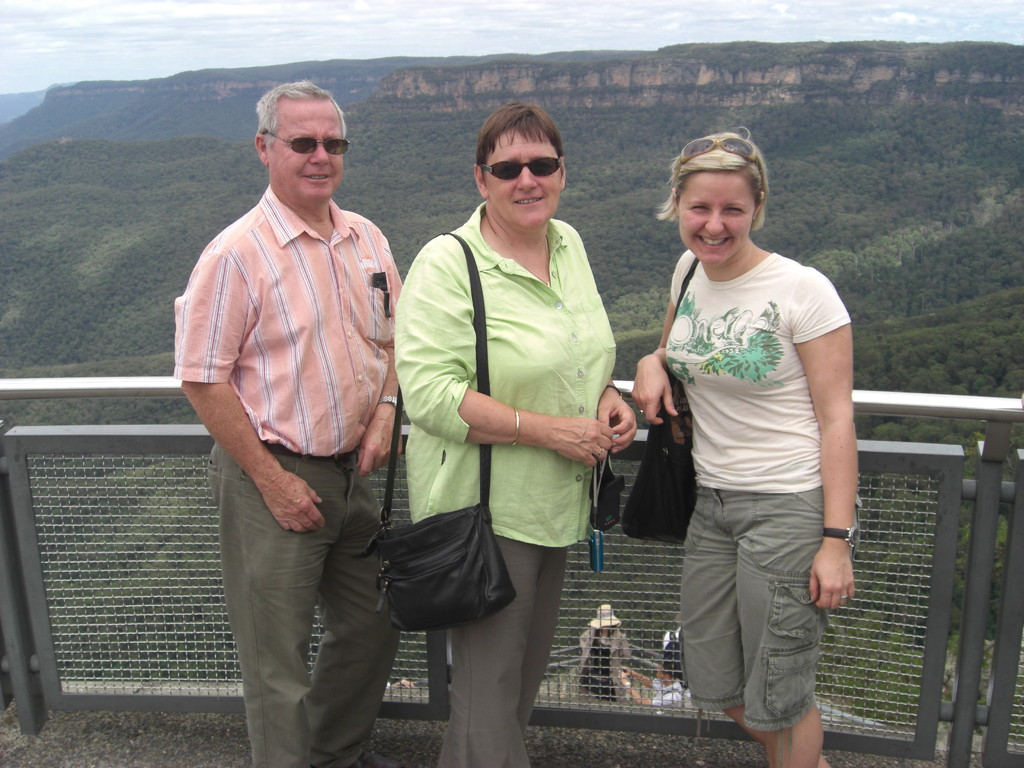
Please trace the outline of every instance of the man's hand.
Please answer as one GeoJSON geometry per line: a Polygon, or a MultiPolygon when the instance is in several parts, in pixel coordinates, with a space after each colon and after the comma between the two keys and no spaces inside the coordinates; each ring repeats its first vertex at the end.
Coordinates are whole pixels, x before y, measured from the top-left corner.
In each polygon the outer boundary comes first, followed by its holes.
{"type": "Polygon", "coordinates": [[[310,486],[300,477],[282,468],[279,474],[259,487],[267,506],[282,529],[298,532],[314,531],[324,526],[325,520],[316,505],[323,501],[310,486]]]}
{"type": "Polygon", "coordinates": [[[373,417],[362,436],[360,443],[358,463],[358,468],[360,476],[366,476],[387,463],[390,457],[394,420],[397,416],[396,408],[392,405],[387,403],[379,403],[374,411],[373,417]]]}
{"type": "Polygon", "coordinates": [[[299,476],[284,470],[276,459],[259,440],[230,384],[226,383],[205,383],[182,381],[182,388],[201,420],[215,439],[255,483],[275,519],[283,529],[301,532],[315,530],[324,525],[324,518],[315,505],[322,500],[299,476]]]}

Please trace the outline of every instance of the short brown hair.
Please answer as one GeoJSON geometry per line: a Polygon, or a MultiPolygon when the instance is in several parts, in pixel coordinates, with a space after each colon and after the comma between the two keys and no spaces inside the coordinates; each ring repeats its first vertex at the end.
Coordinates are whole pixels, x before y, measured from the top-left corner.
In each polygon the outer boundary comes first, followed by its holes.
{"type": "Polygon", "coordinates": [[[476,153],[476,164],[485,163],[502,137],[511,134],[517,134],[527,139],[550,142],[556,151],[557,157],[561,158],[564,154],[561,135],[551,116],[539,106],[513,102],[497,109],[485,120],[479,132],[476,153]]]}

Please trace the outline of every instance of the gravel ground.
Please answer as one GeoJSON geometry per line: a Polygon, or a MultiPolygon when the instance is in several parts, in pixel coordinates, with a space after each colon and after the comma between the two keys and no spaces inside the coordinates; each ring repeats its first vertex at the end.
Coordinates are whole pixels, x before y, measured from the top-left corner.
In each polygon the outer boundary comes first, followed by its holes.
{"type": "MultiPolygon", "coordinates": [[[[244,719],[241,715],[161,713],[55,712],[38,737],[21,735],[13,706],[0,714],[0,765],[4,768],[243,768],[248,768],[248,748],[244,719]]],[[[527,740],[533,768],[763,768],[767,765],[759,749],[749,742],[729,740],[617,732],[531,727],[527,740]]],[[[432,768],[445,726],[439,722],[380,719],[368,749],[404,762],[410,768],[432,768]]],[[[945,762],[941,755],[934,761],[918,761],[831,751],[826,755],[834,768],[944,768],[945,762]]],[[[980,760],[974,760],[972,768],[980,767],[980,760]]]]}

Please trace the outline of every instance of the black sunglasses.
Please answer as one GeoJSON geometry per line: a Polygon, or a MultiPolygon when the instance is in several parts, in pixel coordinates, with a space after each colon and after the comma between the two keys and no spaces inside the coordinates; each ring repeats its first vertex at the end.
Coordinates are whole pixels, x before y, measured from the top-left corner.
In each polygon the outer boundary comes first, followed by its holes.
{"type": "Polygon", "coordinates": [[[524,167],[528,168],[532,175],[538,177],[545,177],[553,174],[562,166],[562,158],[545,157],[536,159],[523,163],[508,161],[499,162],[492,165],[480,163],[481,168],[502,180],[513,180],[519,177],[524,167]]]}
{"type": "Polygon", "coordinates": [[[333,138],[320,141],[310,137],[303,137],[292,139],[286,139],[278,136],[270,131],[266,131],[266,134],[274,137],[288,144],[293,151],[300,154],[310,154],[316,151],[317,146],[322,144],[326,152],[333,155],[342,155],[347,151],[350,145],[349,140],[341,138],[333,138]]]}

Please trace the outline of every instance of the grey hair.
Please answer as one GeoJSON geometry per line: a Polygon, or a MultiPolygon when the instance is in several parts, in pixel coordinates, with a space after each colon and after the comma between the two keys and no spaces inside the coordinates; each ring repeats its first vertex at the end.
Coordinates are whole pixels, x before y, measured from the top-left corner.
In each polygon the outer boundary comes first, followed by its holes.
{"type": "MultiPolygon", "coordinates": [[[[340,124],[342,137],[346,136],[346,126],[343,112],[332,96],[330,92],[319,87],[309,80],[278,85],[263,95],[257,104],[258,127],[257,134],[272,134],[277,132],[279,120],[278,107],[280,99],[290,99],[295,100],[314,99],[327,100],[332,104],[337,112],[340,124]]],[[[268,144],[272,142],[274,137],[270,135],[267,139],[268,144]]]]}
{"type": "Polygon", "coordinates": [[[689,177],[696,173],[707,171],[713,172],[736,171],[745,173],[750,183],[758,209],[752,221],[752,230],[756,230],[763,226],[768,195],[768,175],[763,155],[759,147],[750,139],[749,131],[740,128],[743,132],[727,132],[711,134],[703,138],[713,139],[740,138],[750,143],[754,150],[754,159],[750,162],[743,157],[719,148],[684,161],[681,152],[670,164],[670,181],[671,191],[668,197],[658,210],[657,218],[661,220],[673,220],[678,218],[677,204],[679,195],[685,187],[689,177]]]}

